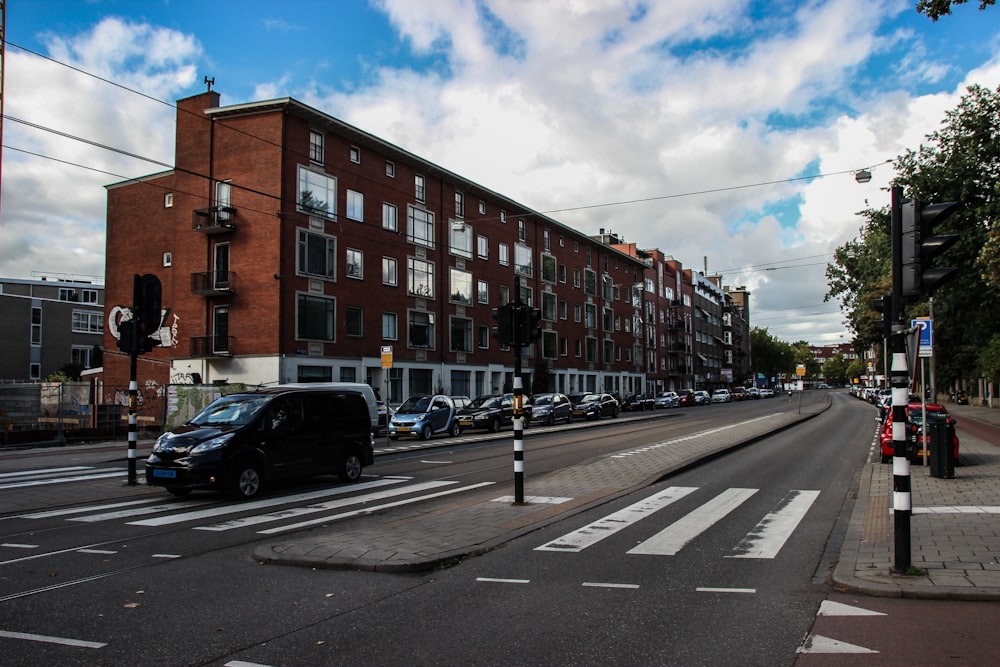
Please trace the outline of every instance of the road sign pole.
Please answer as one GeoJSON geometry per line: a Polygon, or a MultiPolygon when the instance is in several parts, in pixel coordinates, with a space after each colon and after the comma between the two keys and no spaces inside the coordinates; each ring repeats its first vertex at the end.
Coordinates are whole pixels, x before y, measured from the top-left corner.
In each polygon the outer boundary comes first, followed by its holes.
{"type": "Polygon", "coordinates": [[[514,349],[514,371],[513,388],[514,394],[513,419],[515,504],[524,504],[524,456],[523,391],[520,318],[522,318],[520,292],[520,276],[515,275],[514,282],[515,296],[513,345],[514,349]]]}
{"type": "Polygon", "coordinates": [[[891,340],[892,354],[891,379],[892,392],[893,478],[894,553],[894,569],[896,573],[904,573],[911,567],[911,476],[910,463],[906,450],[906,407],[908,400],[909,379],[905,344],[905,329],[901,322],[903,285],[902,236],[902,186],[892,185],[891,192],[892,298],[890,319],[892,326],[891,340]]]}

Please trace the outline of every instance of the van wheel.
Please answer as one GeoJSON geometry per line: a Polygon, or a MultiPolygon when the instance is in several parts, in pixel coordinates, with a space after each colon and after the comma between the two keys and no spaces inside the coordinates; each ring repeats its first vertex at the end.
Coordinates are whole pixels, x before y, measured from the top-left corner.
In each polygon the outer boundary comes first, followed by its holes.
{"type": "Polygon", "coordinates": [[[430,425],[425,425],[421,430],[420,435],[421,439],[426,441],[431,439],[432,435],[432,430],[430,425]]]}
{"type": "Polygon", "coordinates": [[[167,490],[169,493],[175,496],[181,497],[189,495],[191,491],[191,489],[187,487],[168,487],[167,490]]]}
{"type": "Polygon", "coordinates": [[[457,422],[453,422],[450,428],[450,435],[454,437],[460,436],[461,432],[461,428],[457,422]]]}
{"type": "Polygon", "coordinates": [[[259,495],[263,485],[263,479],[258,464],[251,462],[242,462],[235,467],[236,473],[234,480],[234,492],[240,499],[247,500],[255,498],[259,495]]]}
{"type": "Polygon", "coordinates": [[[343,457],[338,466],[337,473],[338,477],[343,481],[348,482],[355,482],[359,480],[362,474],[363,465],[360,457],[355,452],[351,452],[343,457]]]}

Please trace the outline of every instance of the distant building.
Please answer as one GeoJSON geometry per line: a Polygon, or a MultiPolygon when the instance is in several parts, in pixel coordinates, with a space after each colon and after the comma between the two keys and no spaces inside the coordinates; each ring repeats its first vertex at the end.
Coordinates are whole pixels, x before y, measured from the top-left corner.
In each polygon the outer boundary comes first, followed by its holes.
{"type": "Polygon", "coordinates": [[[36,280],[0,278],[0,346],[4,352],[0,356],[0,381],[41,381],[71,363],[87,369],[100,365],[104,328],[104,285],[63,278],[45,277],[36,280]]]}

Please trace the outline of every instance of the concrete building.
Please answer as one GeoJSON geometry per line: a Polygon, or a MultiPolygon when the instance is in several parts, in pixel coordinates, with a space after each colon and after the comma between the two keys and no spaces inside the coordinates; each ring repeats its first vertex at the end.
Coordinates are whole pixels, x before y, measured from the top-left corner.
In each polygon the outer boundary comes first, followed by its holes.
{"type": "Polygon", "coordinates": [[[100,364],[104,327],[104,285],[76,280],[66,276],[44,276],[34,280],[0,278],[0,344],[5,352],[0,357],[0,381],[41,381],[72,363],[86,370],[100,364]]]}

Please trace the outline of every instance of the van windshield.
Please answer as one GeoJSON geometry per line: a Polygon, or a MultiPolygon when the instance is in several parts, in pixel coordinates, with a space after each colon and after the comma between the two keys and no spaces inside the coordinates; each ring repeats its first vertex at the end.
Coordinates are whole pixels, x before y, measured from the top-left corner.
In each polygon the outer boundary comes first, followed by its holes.
{"type": "Polygon", "coordinates": [[[218,399],[205,408],[188,423],[196,426],[215,425],[227,425],[240,426],[248,424],[259,411],[265,405],[271,400],[272,396],[227,396],[218,399]]]}

